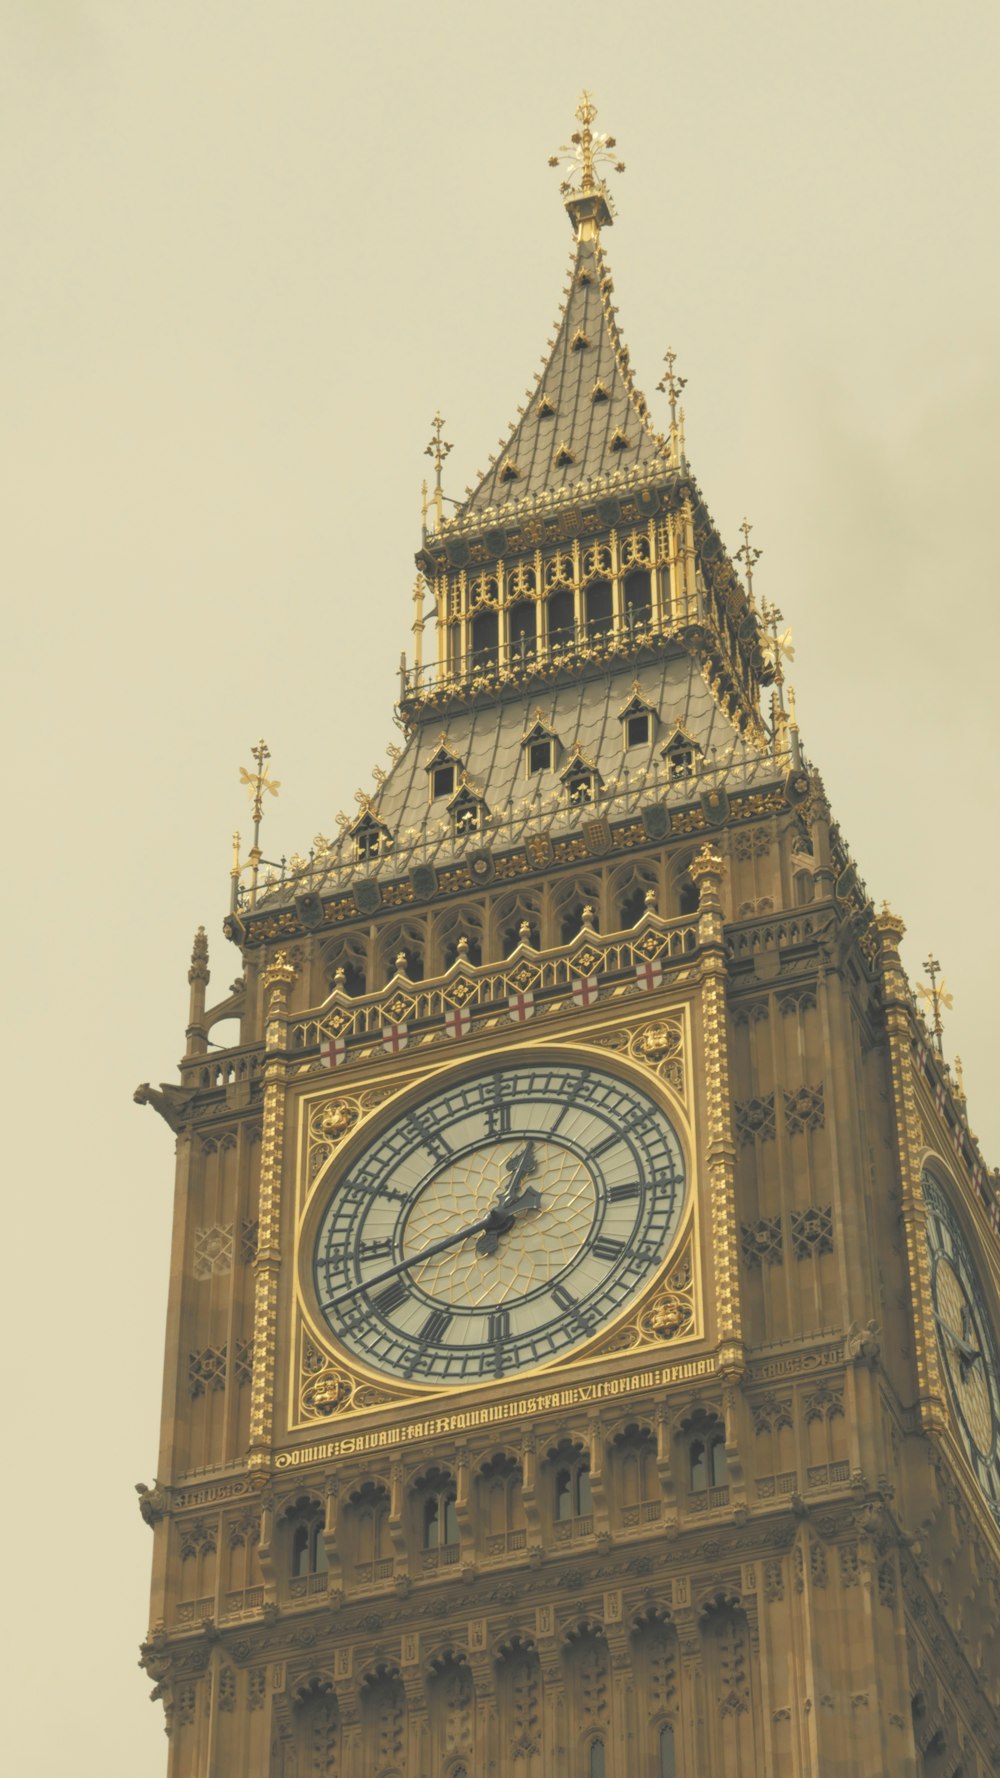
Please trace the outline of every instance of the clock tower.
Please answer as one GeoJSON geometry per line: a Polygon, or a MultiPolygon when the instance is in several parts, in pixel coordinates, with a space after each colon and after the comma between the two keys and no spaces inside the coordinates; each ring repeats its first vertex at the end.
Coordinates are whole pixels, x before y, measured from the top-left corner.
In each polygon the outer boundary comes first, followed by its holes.
{"type": "Polygon", "coordinates": [[[413,659],[401,667],[398,714],[406,741],[352,821],[279,874],[265,871],[258,836],[269,754],[255,749],[253,849],[235,862],[225,936],[241,955],[231,992],[210,1004],[208,942],[195,937],[181,1082],[137,1091],[176,1132],[177,1176],[160,1455],[139,1505],[154,1534],[151,1627],[141,1656],[165,1710],[173,1778],[896,1778],[985,1778],[1000,1767],[1000,1211],[955,1079],[917,1009],[899,958],[902,922],[872,905],[833,818],[783,683],[780,615],[755,595],[749,526],[735,555],[723,543],[687,459],[673,353],[667,354],[662,430],[632,376],[603,242],[613,214],[603,172],[613,150],[585,94],[562,188],[574,238],[556,338],[503,448],[462,504],[444,509],[441,421],[418,561],[413,659]]]}

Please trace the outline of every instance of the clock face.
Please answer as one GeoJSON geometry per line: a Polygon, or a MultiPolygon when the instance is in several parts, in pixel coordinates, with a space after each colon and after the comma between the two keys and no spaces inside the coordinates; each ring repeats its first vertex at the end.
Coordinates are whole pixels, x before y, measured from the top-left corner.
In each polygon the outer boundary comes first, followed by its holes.
{"type": "Polygon", "coordinates": [[[322,1215],[313,1261],[313,1280],[320,1311],[339,1343],[369,1365],[416,1383],[458,1384],[488,1380],[547,1362],[584,1342],[639,1295],[663,1262],[679,1224],[684,1202],[684,1163],[678,1138],[664,1111],[638,1087],[606,1072],[564,1062],[533,1062],[498,1068],[439,1090],[400,1116],[397,1122],[358,1153],[336,1185],[322,1215]]]}
{"type": "Polygon", "coordinates": [[[1000,1348],[990,1321],[966,1239],[937,1181],[925,1172],[921,1183],[928,1212],[927,1236],[931,1263],[932,1295],[940,1349],[961,1436],[979,1483],[995,1512],[1000,1518],[1000,1348]]]}

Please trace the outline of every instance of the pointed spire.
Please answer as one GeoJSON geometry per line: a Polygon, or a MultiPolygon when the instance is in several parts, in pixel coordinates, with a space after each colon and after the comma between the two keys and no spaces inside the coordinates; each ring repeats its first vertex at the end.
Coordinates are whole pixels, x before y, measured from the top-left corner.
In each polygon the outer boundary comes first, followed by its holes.
{"type": "Polygon", "coordinates": [[[569,159],[561,188],[577,237],[561,312],[540,372],[489,467],[456,515],[460,520],[489,508],[556,494],[585,483],[610,481],[659,463],[667,473],[679,466],[678,451],[654,430],[645,397],[635,388],[627,350],[618,331],[611,274],[600,248],[599,229],[612,221],[609,195],[599,169],[609,161],[621,172],[624,163],[613,161],[614,137],[592,130],[597,111],[589,94],[584,93],[576,112],[581,127],[550,164],[559,166],[561,156],[569,159]]]}

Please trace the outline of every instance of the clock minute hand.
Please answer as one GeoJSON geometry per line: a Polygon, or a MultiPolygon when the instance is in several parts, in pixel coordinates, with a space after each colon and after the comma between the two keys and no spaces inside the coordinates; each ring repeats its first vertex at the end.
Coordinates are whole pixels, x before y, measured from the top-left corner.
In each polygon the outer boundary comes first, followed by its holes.
{"type": "Polygon", "coordinates": [[[981,1350],[973,1347],[964,1339],[939,1315],[935,1314],[935,1319],[957,1350],[964,1366],[969,1366],[977,1360],[984,1358],[981,1350]]]}
{"type": "Polygon", "coordinates": [[[363,1279],[326,1301],[321,1307],[326,1311],[337,1307],[361,1291],[371,1289],[474,1235],[480,1234],[496,1225],[497,1210],[492,1209],[483,1217],[457,1232],[445,1237],[410,1257],[405,1258],[372,1277],[363,1279]]]}

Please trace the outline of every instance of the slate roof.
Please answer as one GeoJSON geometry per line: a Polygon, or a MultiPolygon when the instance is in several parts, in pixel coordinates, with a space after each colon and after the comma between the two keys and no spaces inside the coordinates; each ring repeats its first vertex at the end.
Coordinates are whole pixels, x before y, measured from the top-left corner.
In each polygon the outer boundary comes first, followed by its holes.
{"type": "Polygon", "coordinates": [[[620,337],[611,298],[612,280],[598,237],[576,241],[570,267],[570,278],[551,351],[516,425],[486,474],[454,517],[459,519],[547,492],[566,489],[590,478],[611,476],[659,461],[667,472],[672,466],[667,441],[652,427],[645,399],[633,384],[627,350],[620,337]]]}
{"type": "Polygon", "coordinates": [[[418,725],[371,804],[375,817],[394,837],[391,851],[370,861],[356,861],[349,831],[317,855],[312,868],[261,892],[256,910],[287,904],[306,887],[322,893],[344,888],[364,877],[392,879],[425,862],[441,867],[485,846],[498,855],[533,833],[570,834],[597,815],[616,820],[657,801],[674,808],[694,800],[710,784],[724,782],[728,789],[772,782],[783,774],[769,747],[762,752],[744,740],[715,701],[699,662],[684,653],[572,682],[557,683],[502,702],[485,702],[449,715],[444,732],[438,718],[418,725]],[[456,837],[447,811],[450,798],[430,799],[428,764],[439,751],[443,731],[448,753],[462,763],[472,789],[486,801],[490,815],[482,831],[456,837]],[[604,780],[597,802],[580,807],[569,804],[560,776],[577,747],[604,780]],[[659,751],[678,726],[703,749],[704,776],[674,780],[659,751]],[[631,702],[634,683],[657,717],[649,745],[625,751],[620,713],[631,702]],[[527,777],[522,737],[534,727],[539,709],[542,722],[558,739],[552,771],[527,777]]]}

